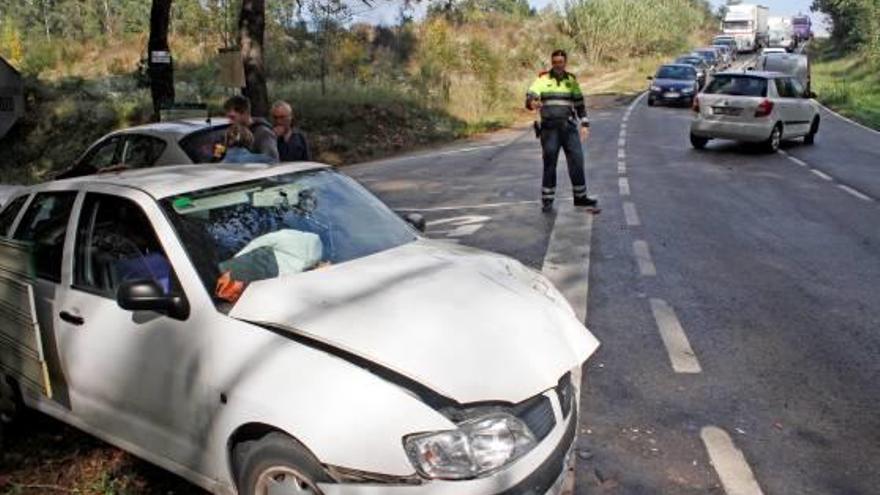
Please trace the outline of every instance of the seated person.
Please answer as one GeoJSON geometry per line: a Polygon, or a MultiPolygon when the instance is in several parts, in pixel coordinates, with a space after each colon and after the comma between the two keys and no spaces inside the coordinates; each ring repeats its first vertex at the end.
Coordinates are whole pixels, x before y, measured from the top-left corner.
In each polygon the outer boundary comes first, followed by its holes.
{"type": "Polygon", "coordinates": [[[272,163],[275,161],[265,155],[252,152],[251,149],[254,144],[254,137],[250,130],[245,126],[240,124],[232,124],[226,129],[225,138],[226,153],[221,163],[272,163]]]}

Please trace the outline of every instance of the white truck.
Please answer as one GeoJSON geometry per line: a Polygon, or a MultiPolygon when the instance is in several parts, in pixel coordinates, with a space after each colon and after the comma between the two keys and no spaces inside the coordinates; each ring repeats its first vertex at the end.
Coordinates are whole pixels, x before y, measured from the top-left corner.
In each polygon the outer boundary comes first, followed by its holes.
{"type": "Polygon", "coordinates": [[[736,39],[738,52],[750,52],[767,45],[768,35],[768,7],[752,4],[736,4],[730,5],[722,23],[722,30],[724,34],[731,35],[736,39]]]}
{"type": "Polygon", "coordinates": [[[783,16],[772,16],[768,18],[768,47],[780,47],[790,52],[796,47],[796,41],[794,35],[794,30],[791,18],[783,16]]]}

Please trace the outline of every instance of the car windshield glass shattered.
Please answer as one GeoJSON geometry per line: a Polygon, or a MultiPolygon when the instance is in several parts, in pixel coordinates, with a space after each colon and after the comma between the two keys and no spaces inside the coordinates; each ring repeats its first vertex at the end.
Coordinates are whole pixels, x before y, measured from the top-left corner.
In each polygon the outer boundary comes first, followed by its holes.
{"type": "Polygon", "coordinates": [[[691,67],[667,66],[663,66],[658,71],[656,77],[658,79],[692,80],[696,78],[696,71],[691,67]]]}
{"type": "Polygon", "coordinates": [[[398,246],[415,240],[416,236],[406,223],[353,180],[331,171],[323,170],[276,176],[249,182],[192,192],[163,199],[161,203],[205,285],[218,302],[234,303],[249,282],[270,278],[288,276],[344,262],[398,246]]]}
{"type": "Polygon", "coordinates": [[[736,96],[749,96],[762,97],[767,95],[767,82],[765,78],[731,75],[716,75],[704,91],[704,93],[711,94],[722,94],[736,96]]]}

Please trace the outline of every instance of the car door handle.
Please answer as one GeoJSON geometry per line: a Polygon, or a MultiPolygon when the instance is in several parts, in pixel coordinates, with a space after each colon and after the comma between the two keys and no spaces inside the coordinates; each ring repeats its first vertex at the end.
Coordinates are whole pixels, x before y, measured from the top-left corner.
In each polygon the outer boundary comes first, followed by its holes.
{"type": "Polygon", "coordinates": [[[75,315],[69,312],[65,311],[61,311],[58,316],[64,321],[71,324],[79,326],[83,324],[84,320],[81,316],[75,315]]]}

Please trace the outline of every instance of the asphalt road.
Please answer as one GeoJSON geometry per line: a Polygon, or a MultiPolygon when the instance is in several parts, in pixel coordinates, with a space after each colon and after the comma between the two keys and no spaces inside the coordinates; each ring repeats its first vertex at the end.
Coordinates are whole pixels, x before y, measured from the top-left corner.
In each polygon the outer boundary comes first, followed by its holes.
{"type": "Polygon", "coordinates": [[[589,327],[604,344],[585,368],[577,456],[576,493],[655,494],[880,494],[880,332],[880,173],[880,136],[825,112],[815,146],[792,143],[773,156],[731,143],[711,142],[707,151],[693,151],[687,141],[690,110],[647,106],[642,98],[631,107],[622,102],[593,112],[593,133],[587,145],[589,190],[598,197],[604,212],[593,218],[568,208],[570,189],[562,158],[558,171],[561,188],[558,213],[542,214],[538,203],[541,167],[538,142],[525,129],[442,150],[346,168],[396,210],[422,212],[429,221],[429,235],[510,255],[537,269],[546,268],[544,260],[566,258],[554,241],[554,229],[591,228],[587,259],[572,258],[572,263],[585,265],[584,289],[589,288],[588,302],[576,301],[589,327]]]}

